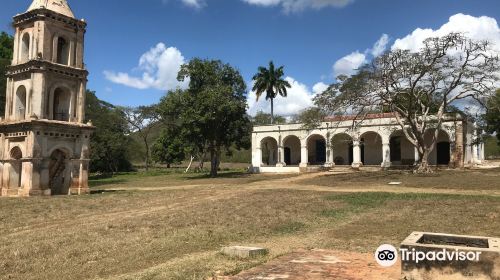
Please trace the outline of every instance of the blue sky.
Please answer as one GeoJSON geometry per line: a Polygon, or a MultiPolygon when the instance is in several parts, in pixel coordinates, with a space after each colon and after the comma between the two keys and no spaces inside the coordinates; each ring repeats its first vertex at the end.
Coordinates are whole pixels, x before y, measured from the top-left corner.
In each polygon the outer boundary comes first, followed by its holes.
{"type": "MultiPolygon", "coordinates": [[[[238,68],[248,83],[259,65],[266,65],[271,58],[276,64],[285,65],[285,73],[294,86],[288,100],[278,100],[277,113],[292,114],[310,104],[310,99],[312,95],[334,81],[334,73],[347,73],[382,50],[400,44],[412,49],[417,47],[419,38],[455,28],[500,42],[500,30],[495,20],[500,18],[500,0],[331,0],[199,0],[68,0],[76,17],[85,19],[88,23],[85,51],[85,61],[90,72],[88,88],[96,91],[99,97],[114,104],[133,106],[157,102],[167,89],[185,85],[175,83],[175,72],[179,64],[195,57],[220,59],[238,68]]],[[[0,29],[12,33],[9,25],[13,15],[26,11],[32,0],[2,0],[0,12],[0,29]]],[[[249,102],[251,112],[269,109],[264,101],[256,105],[250,93],[249,102]]]]}

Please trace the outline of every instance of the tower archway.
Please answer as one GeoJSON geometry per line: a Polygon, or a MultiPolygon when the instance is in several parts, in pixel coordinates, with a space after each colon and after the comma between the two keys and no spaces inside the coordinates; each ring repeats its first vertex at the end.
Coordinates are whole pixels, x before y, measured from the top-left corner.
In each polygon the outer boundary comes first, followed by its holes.
{"type": "Polygon", "coordinates": [[[62,37],[58,37],[57,40],[57,59],[56,61],[58,64],[69,65],[70,49],[70,45],[68,41],[64,38],[62,37]]]}
{"type": "Polygon", "coordinates": [[[30,34],[28,33],[24,33],[24,34],[22,37],[20,49],[20,59],[21,63],[27,62],[30,58],[30,54],[29,56],[30,50],[30,34]]]}
{"type": "Polygon", "coordinates": [[[26,108],[27,100],[26,102],[27,95],[27,91],[25,87],[25,86],[20,85],[22,86],[19,86],[16,92],[14,107],[15,106],[14,112],[16,120],[21,120],[25,119],[26,112],[26,108]]]}
{"type": "Polygon", "coordinates": [[[10,154],[10,159],[11,159],[10,163],[9,186],[10,189],[20,188],[21,187],[22,179],[22,162],[21,160],[23,156],[22,152],[20,148],[16,146],[11,149],[10,154]]]}
{"type": "Polygon", "coordinates": [[[59,87],[54,90],[53,105],[53,118],[54,120],[65,121],[69,121],[70,119],[70,112],[71,96],[71,92],[65,88],[59,87]]]}
{"type": "Polygon", "coordinates": [[[49,184],[51,191],[51,195],[65,195],[69,194],[70,182],[70,170],[68,166],[69,164],[69,153],[66,152],[60,149],[56,149],[51,153],[49,167],[49,184]]]}

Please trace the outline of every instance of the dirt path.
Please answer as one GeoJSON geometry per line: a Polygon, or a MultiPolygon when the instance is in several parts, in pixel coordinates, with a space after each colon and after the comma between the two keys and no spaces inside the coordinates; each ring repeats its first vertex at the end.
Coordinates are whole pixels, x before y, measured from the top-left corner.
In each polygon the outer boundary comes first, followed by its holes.
{"type": "Polygon", "coordinates": [[[309,251],[301,250],[274,260],[264,265],[252,269],[233,277],[221,278],[219,279],[238,280],[279,280],[283,279],[292,280],[300,280],[304,279],[313,280],[333,279],[352,280],[377,279],[392,280],[399,279],[401,274],[400,264],[397,264],[390,268],[383,268],[377,264],[371,254],[366,254],[347,252],[315,249],[309,251]]]}
{"type": "MultiPolygon", "coordinates": [[[[284,189],[310,191],[327,192],[336,192],[340,193],[351,192],[379,192],[402,193],[420,193],[443,194],[476,195],[500,196],[500,190],[474,190],[452,189],[420,188],[385,185],[372,185],[365,187],[358,187],[354,188],[344,187],[332,187],[309,184],[303,184],[306,180],[333,174],[330,172],[318,172],[316,173],[307,173],[289,178],[272,179],[249,183],[235,186],[235,183],[209,184],[203,184],[177,185],[153,187],[129,187],[108,189],[105,191],[124,191],[128,190],[139,191],[178,190],[201,188],[228,188],[242,190],[255,190],[278,189],[284,189]]],[[[350,172],[332,173],[335,174],[344,174],[350,172]]]]}

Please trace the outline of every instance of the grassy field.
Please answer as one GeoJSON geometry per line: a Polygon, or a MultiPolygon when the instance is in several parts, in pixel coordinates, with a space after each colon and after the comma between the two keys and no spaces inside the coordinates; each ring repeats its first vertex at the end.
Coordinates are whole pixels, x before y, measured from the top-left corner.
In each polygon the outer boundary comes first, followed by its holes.
{"type": "Polygon", "coordinates": [[[321,248],[371,252],[382,243],[398,244],[413,231],[425,231],[494,236],[500,232],[500,169],[488,171],[446,171],[425,177],[400,172],[294,175],[249,175],[240,170],[222,172],[220,179],[210,179],[204,174],[184,174],[178,171],[153,170],[147,173],[127,173],[108,178],[94,177],[91,182],[94,195],[85,196],[17,199],[0,198],[0,279],[206,279],[217,274],[231,275],[300,248],[321,248]],[[270,256],[250,261],[227,258],[217,253],[221,246],[233,244],[265,246],[271,250],[270,256]],[[385,187],[389,181],[403,181],[401,188],[419,188],[419,193],[394,192],[385,187]],[[449,189],[469,190],[467,195],[450,194],[449,189]],[[362,192],[363,188],[376,188],[377,191],[362,192]],[[335,191],[339,188],[349,188],[351,192],[335,191]],[[294,190],[295,185],[303,187],[294,190]]]}
{"type": "Polygon", "coordinates": [[[387,184],[390,182],[400,182],[402,187],[429,189],[448,189],[471,190],[500,190],[500,169],[496,169],[460,171],[454,170],[444,170],[434,174],[420,175],[405,171],[369,172],[361,172],[353,174],[340,174],[320,176],[313,179],[303,180],[301,183],[332,187],[352,187],[354,191],[357,188],[363,188],[370,185],[378,186],[387,184]]]}

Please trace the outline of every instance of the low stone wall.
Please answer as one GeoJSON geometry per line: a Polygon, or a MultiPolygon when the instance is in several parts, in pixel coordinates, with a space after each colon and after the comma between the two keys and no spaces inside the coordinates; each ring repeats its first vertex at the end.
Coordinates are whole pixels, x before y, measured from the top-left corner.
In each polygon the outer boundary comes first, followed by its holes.
{"type": "Polygon", "coordinates": [[[413,232],[401,245],[402,271],[402,279],[409,280],[500,280],[500,239],[484,237],[428,233],[418,232],[413,232]],[[402,255],[406,253],[419,252],[436,256],[434,261],[428,259],[416,261],[413,259],[405,259],[402,255]],[[461,252],[468,256],[477,256],[477,259],[472,260],[467,257],[447,259],[444,254],[452,254],[461,252]]]}

